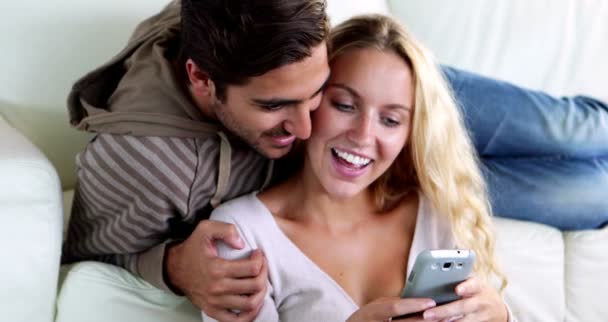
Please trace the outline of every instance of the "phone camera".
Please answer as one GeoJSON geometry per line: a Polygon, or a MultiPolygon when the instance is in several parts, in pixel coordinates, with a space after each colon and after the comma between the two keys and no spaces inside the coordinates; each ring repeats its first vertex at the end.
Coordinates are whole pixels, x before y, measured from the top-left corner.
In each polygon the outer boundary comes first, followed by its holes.
{"type": "Polygon", "coordinates": [[[444,262],[442,266],[442,268],[444,271],[449,270],[452,266],[453,263],[451,262],[444,262]]]}

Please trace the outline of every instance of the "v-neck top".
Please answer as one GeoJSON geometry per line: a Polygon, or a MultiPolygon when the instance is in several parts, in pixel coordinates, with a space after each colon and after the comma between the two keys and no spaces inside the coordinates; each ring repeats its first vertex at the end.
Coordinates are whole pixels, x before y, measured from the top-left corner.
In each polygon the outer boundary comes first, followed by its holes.
{"type": "MultiPolygon", "coordinates": [[[[346,321],[359,307],[343,288],[293,243],[280,228],[272,214],[257,196],[257,191],[225,203],[213,211],[210,219],[234,224],[245,244],[245,248],[238,250],[233,249],[222,242],[217,243],[219,255],[227,259],[238,259],[247,258],[254,249],[263,249],[268,265],[268,287],[263,306],[255,321],[272,322],[346,321]]],[[[455,244],[452,232],[447,217],[437,215],[428,199],[420,192],[415,231],[409,254],[407,272],[410,272],[418,253],[425,249],[454,248],[455,244]]],[[[203,313],[203,321],[216,321],[203,313]]]]}

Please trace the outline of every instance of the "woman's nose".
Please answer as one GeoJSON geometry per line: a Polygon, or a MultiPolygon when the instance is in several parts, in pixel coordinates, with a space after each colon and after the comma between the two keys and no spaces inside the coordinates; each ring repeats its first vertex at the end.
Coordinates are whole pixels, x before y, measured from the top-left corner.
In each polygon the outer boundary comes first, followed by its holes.
{"type": "Polygon", "coordinates": [[[354,122],[353,126],[349,132],[349,139],[353,141],[353,143],[364,146],[372,143],[374,138],[375,132],[374,124],[372,116],[367,115],[363,114],[358,117],[357,122],[354,122]]]}

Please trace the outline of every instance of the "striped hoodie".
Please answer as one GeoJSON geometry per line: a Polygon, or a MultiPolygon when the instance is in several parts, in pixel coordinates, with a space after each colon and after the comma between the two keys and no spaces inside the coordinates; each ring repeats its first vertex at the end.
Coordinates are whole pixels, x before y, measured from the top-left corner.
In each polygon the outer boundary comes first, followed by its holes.
{"type": "Polygon", "coordinates": [[[107,63],[86,75],[75,83],[68,98],[68,108],[72,125],[78,129],[97,133],[85,149],[76,158],[78,180],[69,223],[67,238],[63,248],[62,264],[85,260],[98,260],[121,266],[160,288],[170,291],[163,278],[163,262],[166,243],[187,238],[199,221],[208,218],[210,211],[222,201],[259,189],[268,181],[272,172],[272,163],[224,130],[221,126],[208,121],[191,101],[182,85],[177,80],[173,65],[179,33],[179,2],[174,1],[158,14],[141,23],[136,29],[125,49],[107,63]]]}

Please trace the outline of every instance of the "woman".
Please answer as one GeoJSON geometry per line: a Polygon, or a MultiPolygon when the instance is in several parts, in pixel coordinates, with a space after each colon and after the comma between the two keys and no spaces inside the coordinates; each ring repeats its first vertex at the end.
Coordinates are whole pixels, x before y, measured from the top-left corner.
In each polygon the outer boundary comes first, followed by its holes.
{"type": "MultiPolygon", "coordinates": [[[[348,20],[334,29],[330,40],[332,73],[320,106],[313,114],[313,134],[305,144],[302,165],[283,182],[263,192],[250,194],[227,203],[215,210],[212,219],[236,224],[247,245],[240,251],[218,244],[221,256],[228,258],[244,258],[254,249],[262,249],[267,259],[269,282],[268,292],[256,321],[383,321],[402,314],[424,312],[408,321],[435,321],[458,318],[462,321],[506,321],[510,319],[507,309],[497,291],[487,283],[492,276],[506,283],[493,258],[494,243],[490,229],[490,211],[483,182],[472,147],[453,99],[429,53],[416,42],[398,23],[385,16],[364,16],[348,20]],[[429,299],[402,299],[398,297],[416,255],[425,248],[472,248],[477,254],[476,275],[456,287],[461,300],[439,306],[429,299]]],[[[204,321],[212,320],[203,314],[204,321]]]]}

